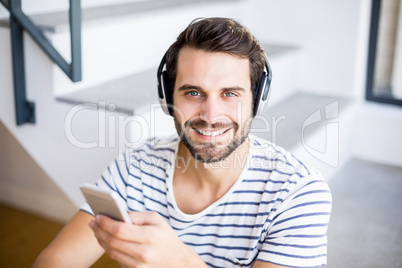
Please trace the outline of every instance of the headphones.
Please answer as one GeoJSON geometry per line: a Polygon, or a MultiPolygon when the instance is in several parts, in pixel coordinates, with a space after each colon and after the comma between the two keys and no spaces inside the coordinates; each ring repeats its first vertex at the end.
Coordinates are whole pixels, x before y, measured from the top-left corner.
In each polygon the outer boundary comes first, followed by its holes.
{"type": "MultiPolygon", "coordinates": [[[[167,73],[166,68],[166,52],[159,65],[157,72],[158,88],[159,102],[161,107],[165,114],[173,116],[173,90],[171,87],[171,82],[167,73]]],[[[267,57],[265,55],[265,68],[257,82],[256,86],[254,87],[253,98],[254,105],[253,108],[253,117],[262,113],[263,109],[269,98],[271,79],[272,81],[272,71],[269,64],[267,57]]]]}

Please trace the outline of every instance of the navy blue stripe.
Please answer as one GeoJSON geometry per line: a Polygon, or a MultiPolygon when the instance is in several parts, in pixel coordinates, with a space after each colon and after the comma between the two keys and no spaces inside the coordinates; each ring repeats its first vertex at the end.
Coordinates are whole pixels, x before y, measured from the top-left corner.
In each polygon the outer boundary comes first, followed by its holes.
{"type": "MultiPolygon", "coordinates": [[[[145,206],[144,202],[137,199],[131,196],[128,196],[128,199],[133,200],[144,206],[145,206]]],[[[132,208],[128,206],[128,207],[131,211],[135,211],[135,209],[132,209],[132,208]]]]}
{"type": "MultiPolygon", "coordinates": [[[[220,204],[219,206],[234,205],[254,205],[258,206],[262,204],[265,205],[278,202],[283,202],[283,199],[279,199],[278,197],[278,199],[266,201],[250,202],[252,201],[247,202],[241,201],[235,202],[237,201],[232,202],[228,202],[220,204]]],[[[274,210],[270,210],[272,211],[276,211],[276,209],[274,210]]]]}
{"type": "MultiPolygon", "coordinates": [[[[184,229],[189,229],[196,226],[207,227],[226,227],[245,228],[262,228],[263,226],[263,224],[254,224],[250,225],[242,224],[215,224],[207,223],[209,224],[200,223],[196,223],[198,224],[194,224],[181,228],[179,228],[173,225],[172,226],[173,229],[179,231],[186,230],[184,229]]],[[[178,222],[184,222],[180,220],[172,216],[170,216],[170,218],[178,222]]]]}
{"type": "Polygon", "coordinates": [[[275,234],[279,233],[283,231],[299,229],[302,229],[316,227],[327,227],[327,224],[325,223],[321,223],[319,224],[312,224],[300,225],[292,226],[287,228],[279,229],[280,230],[270,232],[270,234],[271,236],[275,234]]]}
{"type": "Polygon", "coordinates": [[[168,220],[171,218],[169,216],[165,215],[161,212],[159,211],[155,211],[148,208],[146,208],[146,211],[151,211],[156,212],[161,216],[166,219],[168,220]]]}
{"type": "Polygon", "coordinates": [[[213,233],[202,234],[198,233],[186,233],[181,235],[178,237],[189,236],[206,237],[211,237],[209,236],[220,238],[233,238],[238,239],[257,240],[260,238],[257,236],[249,236],[231,235],[221,235],[213,233]]]}
{"type": "MultiPolygon", "coordinates": [[[[93,213],[85,209],[81,208],[79,209],[84,212],[89,214],[90,215],[95,216],[93,213]]],[[[86,203],[88,204],[87,201],[86,203]]]]}
{"type": "Polygon", "coordinates": [[[140,180],[142,184],[141,178],[141,177],[138,176],[133,174],[134,173],[129,172],[129,176],[131,176],[138,180],[140,180]]]}
{"type": "MultiPolygon", "coordinates": [[[[169,163],[167,164],[171,165],[171,162],[167,159],[153,154],[149,154],[148,152],[143,149],[138,149],[140,150],[136,150],[132,152],[130,152],[130,155],[134,156],[132,155],[136,153],[142,152],[147,156],[153,157],[157,159],[159,159],[163,161],[169,163]]],[[[139,153],[138,155],[140,155],[139,153]]]]}
{"type": "Polygon", "coordinates": [[[287,257],[295,258],[300,259],[312,259],[324,257],[328,256],[325,254],[311,255],[312,256],[300,255],[290,254],[279,252],[267,250],[262,249],[261,252],[263,252],[271,254],[279,255],[287,257]]]}
{"type": "Polygon", "coordinates": [[[260,146],[260,143],[256,140],[252,140],[254,141],[254,145],[256,145],[260,146]]]}
{"type": "Polygon", "coordinates": [[[162,203],[162,202],[147,196],[144,196],[144,198],[151,201],[164,207],[167,208],[167,204],[166,203],[162,203]]]}
{"type": "Polygon", "coordinates": [[[126,154],[123,154],[125,166],[127,171],[127,173],[129,173],[128,160],[127,162],[126,154]]]}
{"type": "MultiPolygon", "coordinates": [[[[126,199],[121,193],[116,186],[115,190],[107,181],[102,175],[101,177],[102,181],[113,191],[117,192],[121,198],[125,201],[126,201],[126,199]]],[[[95,184],[99,187],[98,183],[95,184]]]]}
{"type": "Polygon", "coordinates": [[[264,193],[273,194],[275,194],[279,192],[289,192],[289,190],[287,189],[280,189],[276,191],[264,190],[265,191],[252,190],[237,190],[232,193],[234,193],[238,194],[239,193],[243,194],[244,193],[254,194],[258,194],[260,195],[264,193]]]}
{"type": "MultiPolygon", "coordinates": [[[[102,180],[111,190],[116,191],[118,191],[113,187],[112,187],[104,177],[102,174],[101,178],[102,180]]],[[[96,186],[101,187],[97,184],[99,183],[95,183],[96,186]]]]}
{"type": "Polygon", "coordinates": [[[275,172],[280,174],[289,176],[296,175],[300,177],[301,179],[303,176],[302,174],[298,172],[292,173],[288,173],[274,169],[270,170],[272,169],[255,168],[249,168],[250,171],[257,171],[270,173],[275,172]]]}
{"type": "Polygon", "coordinates": [[[210,246],[214,248],[224,249],[233,250],[238,250],[251,251],[254,249],[252,248],[247,247],[231,246],[227,246],[219,245],[212,243],[199,243],[201,244],[196,243],[184,242],[186,245],[196,247],[210,246]]]}
{"type": "Polygon", "coordinates": [[[288,247],[296,248],[313,249],[322,247],[326,247],[327,245],[327,243],[320,244],[316,245],[309,245],[291,244],[287,244],[277,243],[268,241],[264,243],[275,246],[288,247]]]}
{"type": "MultiPolygon", "coordinates": [[[[142,193],[144,198],[149,200],[153,202],[161,205],[167,208],[167,204],[160,201],[154,199],[150,197],[143,194],[143,190],[132,185],[128,185],[128,187],[130,187],[139,192],[142,193]]],[[[143,182],[143,185],[145,185],[153,189],[153,190],[157,190],[158,192],[160,191],[151,186],[143,182]]],[[[138,201],[134,198],[130,196],[127,198],[138,201]]],[[[163,192],[160,193],[164,194],[163,192]]],[[[142,203],[143,205],[145,204],[143,203],[142,203]]]]}
{"type": "Polygon", "coordinates": [[[125,182],[124,178],[120,171],[120,170],[117,160],[115,160],[115,165],[119,175],[121,179],[124,183],[126,186],[127,184],[125,182]]]}
{"type": "MultiPolygon", "coordinates": [[[[322,234],[317,234],[313,235],[309,234],[298,234],[290,235],[286,235],[286,237],[299,238],[321,238],[326,237],[326,233],[322,234]]],[[[274,239],[276,238],[271,238],[274,239]]]]}
{"type": "Polygon", "coordinates": [[[160,181],[163,181],[161,182],[165,183],[165,179],[163,178],[161,178],[153,174],[146,172],[142,170],[141,171],[141,172],[160,181]]]}
{"type": "Polygon", "coordinates": [[[140,171],[140,172],[145,174],[156,179],[165,183],[165,179],[159,177],[155,175],[144,171],[137,167],[133,165],[132,166],[134,167],[140,171]]]}
{"type": "Polygon", "coordinates": [[[142,194],[143,194],[143,190],[140,188],[134,187],[136,186],[129,184],[131,185],[126,186],[132,188],[133,189],[142,194]]]}
{"type": "Polygon", "coordinates": [[[330,212],[316,212],[312,213],[306,213],[298,215],[291,217],[275,222],[274,226],[282,223],[287,221],[299,218],[307,217],[318,216],[323,216],[330,215],[330,212]]]}
{"type": "Polygon", "coordinates": [[[292,154],[291,154],[293,158],[294,159],[302,166],[303,166],[306,171],[307,171],[308,175],[312,174],[311,173],[309,169],[304,165],[305,164],[301,162],[297,157],[292,154]]]}
{"type": "Polygon", "coordinates": [[[163,191],[148,184],[144,182],[142,182],[143,185],[153,190],[158,192],[163,195],[166,196],[166,192],[163,191]]]}
{"type": "Polygon", "coordinates": [[[265,183],[282,184],[287,183],[291,184],[295,184],[298,182],[294,181],[291,181],[286,179],[282,181],[274,180],[270,179],[266,180],[260,179],[244,179],[243,182],[250,183],[259,182],[257,183],[262,183],[267,184],[265,183]]]}
{"type": "Polygon", "coordinates": [[[328,190],[311,190],[313,191],[308,191],[300,194],[294,197],[293,199],[295,199],[302,196],[310,194],[321,193],[330,193],[330,191],[328,190]]]}
{"type": "Polygon", "coordinates": [[[333,203],[330,201],[313,201],[311,202],[307,202],[296,205],[288,209],[287,211],[291,209],[292,209],[305,206],[316,205],[326,204],[329,205],[333,203]]]}
{"type": "MultiPolygon", "coordinates": [[[[141,158],[139,159],[134,156],[131,157],[133,158],[137,161],[139,165],[141,165],[140,162],[142,162],[149,166],[152,166],[161,170],[165,172],[166,172],[166,169],[160,166],[155,165],[154,163],[150,162],[145,159],[141,159],[141,158]]],[[[139,169],[139,167],[133,163],[130,164],[139,169]]]]}
{"type": "Polygon", "coordinates": [[[212,214],[208,214],[204,216],[206,217],[234,217],[232,216],[239,217],[254,217],[267,215],[271,212],[260,212],[256,213],[226,213],[212,214]]]}
{"type": "MultiPolygon", "coordinates": [[[[113,178],[112,172],[109,166],[108,168],[107,168],[109,173],[112,178],[113,178]]],[[[120,176],[121,179],[124,184],[127,185],[126,182],[122,176],[120,176]]],[[[118,169],[116,166],[117,170],[118,170],[118,169]]]]}

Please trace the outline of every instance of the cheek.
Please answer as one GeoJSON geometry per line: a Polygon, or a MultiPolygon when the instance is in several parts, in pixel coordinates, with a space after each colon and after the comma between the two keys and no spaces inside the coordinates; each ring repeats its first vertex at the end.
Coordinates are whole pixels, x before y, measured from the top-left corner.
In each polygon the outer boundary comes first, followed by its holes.
{"type": "Polygon", "coordinates": [[[242,100],[244,101],[239,101],[232,104],[230,106],[226,114],[231,116],[229,117],[234,121],[240,125],[242,125],[248,120],[252,117],[252,107],[250,106],[251,100],[242,100]]]}
{"type": "Polygon", "coordinates": [[[188,120],[196,115],[197,109],[194,104],[190,104],[189,102],[182,101],[184,102],[182,102],[179,101],[174,104],[174,110],[176,117],[180,123],[184,123],[188,121],[188,120]]]}

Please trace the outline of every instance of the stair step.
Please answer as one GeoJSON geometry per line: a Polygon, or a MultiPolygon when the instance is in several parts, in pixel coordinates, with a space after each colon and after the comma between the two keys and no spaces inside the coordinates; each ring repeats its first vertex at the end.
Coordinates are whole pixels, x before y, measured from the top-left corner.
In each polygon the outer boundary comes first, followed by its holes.
{"type": "MultiPolygon", "coordinates": [[[[84,26],[93,24],[97,24],[102,21],[108,21],[127,17],[146,12],[153,12],[164,9],[179,7],[184,7],[196,4],[214,3],[218,3],[232,1],[239,1],[237,0],[166,0],[154,1],[148,0],[150,1],[137,1],[130,3],[119,3],[112,5],[108,5],[96,7],[82,8],[82,22],[84,26]]],[[[45,31],[53,33],[67,31],[69,23],[68,16],[68,11],[59,11],[43,14],[36,14],[30,16],[33,21],[45,31]]],[[[0,19],[0,26],[8,27],[9,23],[8,19],[0,19]]]]}
{"type": "Polygon", "coordinates": [[[272,106],[268,103],[263,112],[263,119],[256,117],[252,125],[252,133],[258,136],[271,141],[287,149],[294,148],[302,143],[302,131],[306,139],[324,127],[324,124],[326,120],[324,108],[327,106],[334,103],[335,107],[339,113],[337,117],[353,103],[352,101],[344,98],[306,93],[298,92],[279,103],[272,106]],[[303,125],[309,117],[317,111],[321,111],[322,120],[321,124],[319,123],[309,125],[303,129],[303,125]],[[265,129],[268,131],[260,131],[265,129]]]}
{"type": "Polygon", "coordinates": [[[157,93],[157,84],[156,69],[151,69],[112,81],[107,82],[100,85],[56,97],[57,100],[69,103],[75,104],[96,103],[94,104],[104,103],[105,106],[114,105],[115,109],[114,111],[130,115],[137,113],[140,109],[149,105],[149,104],[158,102],[157,93]]]}
{"type": "MultiPolygon", "coordinates": [[[[150,69],[98,85],[70,93],[57,96],[56,99],[67,103],[78,104],[92,103],[99,104],[100,102],[105,103],[106,106],[112,104],[116,107],[115,111],[131,115],[139,112],[143,108],[148,106],[153,103],[158,103],[157,92],[157,67],[150,69]]],[[[297,49],[293,46],[273,44],[264,44],[264,47],[269,57],[270,61],[297,49]]]]}

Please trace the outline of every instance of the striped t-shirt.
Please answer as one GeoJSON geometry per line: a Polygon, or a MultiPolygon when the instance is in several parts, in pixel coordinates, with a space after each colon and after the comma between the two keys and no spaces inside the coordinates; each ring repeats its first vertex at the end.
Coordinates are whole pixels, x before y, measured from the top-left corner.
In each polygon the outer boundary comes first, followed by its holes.
{"type": "MultiPolygon", "coordinates": [[[[265,140],[249,135],[250,149],[244,160],[239,158],[235,164],[244,165],[243,171],[235,183],[224,196],[204,210],[196,214],[186,214],[179,209],[174,198],[172,184],[176,156],[179,142],[177,138],[159,140],[154,138],[140,148],[127,148],[125,153],[108,167],[96,184],[100,187],[116,191],[129,211],[156,211],[168,222],[182,241],[196,252],[211,267],[251,267],[256,260],[264,261],[291,267],[318,267],[326,265],[327,247],[327,239],[326,235],[331,209],[331,195],[327,184],[320,174],[305,165],[293,155],[265,140]]],[[[88,205],[84,203],[82,210],[92,213],[88,205]]]]}

